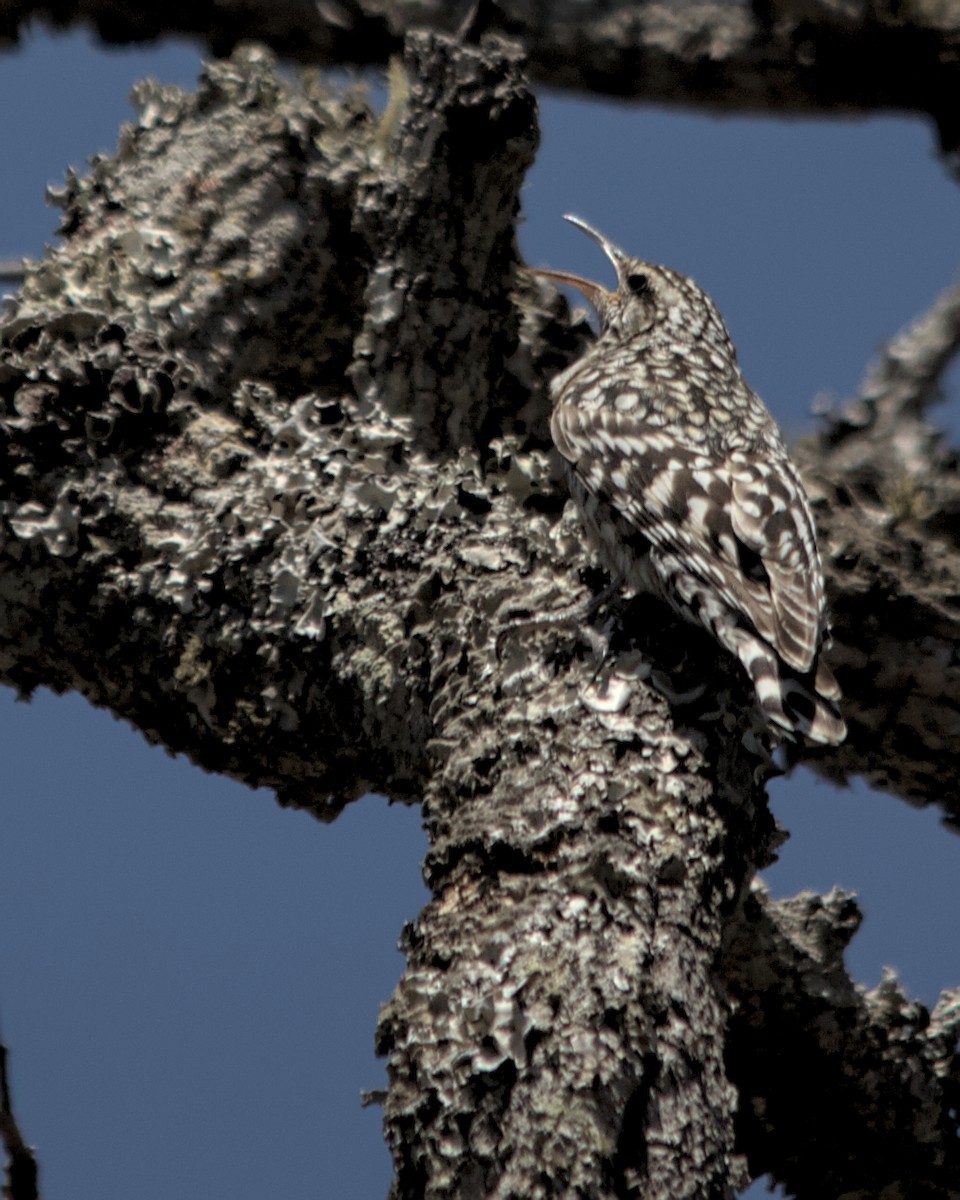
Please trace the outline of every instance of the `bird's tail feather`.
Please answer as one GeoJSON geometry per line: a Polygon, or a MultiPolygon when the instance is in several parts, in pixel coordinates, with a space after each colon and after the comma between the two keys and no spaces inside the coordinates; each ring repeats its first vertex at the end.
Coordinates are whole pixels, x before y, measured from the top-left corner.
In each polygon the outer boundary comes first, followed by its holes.
{"type": "Polygon", "coordinates": [[[776,654],[758,638],[746,635],[740,641],[736,651],[754,685],[758,702],[768,720],[792,735],[800,735],[812,742],[829,745],[839,744],[846,737],[846,727],[837,705],[841,690],[826,663],[817,663],[814,669],[804,674],[794,671],[778,660],[776,654]]]}

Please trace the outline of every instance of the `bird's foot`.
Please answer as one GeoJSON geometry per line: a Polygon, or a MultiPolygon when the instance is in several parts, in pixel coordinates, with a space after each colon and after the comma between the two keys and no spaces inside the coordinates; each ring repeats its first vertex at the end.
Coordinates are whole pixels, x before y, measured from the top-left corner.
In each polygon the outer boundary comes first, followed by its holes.
{"type": "Polygon", "coordinates": [[[609,636],[589,623],[595,615],[620,589],[620,581],[614,581],[586,601],[580,601],[562,608],[528,617],[508,621],[496,634],[496,652],[498,659],[502,656],[503,645],[507,639],[518,634],[531,633],[547,629],[567,629],[573,632],[587,643],[600,668],[609,651],[609,636]]]}

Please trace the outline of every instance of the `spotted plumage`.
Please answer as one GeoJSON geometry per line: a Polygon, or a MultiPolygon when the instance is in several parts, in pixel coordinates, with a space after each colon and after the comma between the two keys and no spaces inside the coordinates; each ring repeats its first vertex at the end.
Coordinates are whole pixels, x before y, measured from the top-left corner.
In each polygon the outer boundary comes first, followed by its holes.
{"type": "Polygon", "coordinates": [[[820,655],[826,634],[822,572],[811,513],[800,477],[766,408],[742,377],[729,334],[712,300],[690,279],[670,269],[630,258],[579,219],[568,217],[600,244],[617,269],[618,287],[614,292],[567,273],[540,271],[542,276],[578,287],[597,310],[602,330],[592,349],[553,380],[552,435],[567,468],[571,492],[605,564],[629,591],[656,592],[684,617],[701,623],[744,665],[767,720],[784,731],[826,744],[839,743],[847,732],[838,711],[839,687],[820,655]]]}

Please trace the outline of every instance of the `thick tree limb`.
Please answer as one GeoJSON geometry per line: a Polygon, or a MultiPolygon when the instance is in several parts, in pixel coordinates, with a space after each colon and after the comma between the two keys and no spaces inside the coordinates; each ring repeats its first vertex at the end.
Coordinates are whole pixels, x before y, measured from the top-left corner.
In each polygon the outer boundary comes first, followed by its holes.
{"type": "Polygon", "coordinates": [[[515,197],[535,144],[534,108],[513,59],[415,38],[409,110],[393,137],[355,106],[289,95],[257,55],[215,68],[195,100],[145,88],[141,128],[62,197],[70,248],[32,274],[5,335],[7,586],[1,613],[6,681],[78,688],[209,767],[275,786],[283,797],[326,814],[370,786],[397,796],[421,795],[432,840],[430,875],[435,897],[410,940],[410,970],[381,1023],[394,1081],[384,1107],[398,1168],[397,1196],[447,1195],[475,1179],[502,1193],[615,1195],[642,1181],[650,1196],[699,1196],[735,1181],[731,1091],[722,1067],[726,1007],[713,975],[727,908],[762,855],[769,825],[731,703],[673,729],[665,701],[645,684],[642,665],[620,656],[610,692],[590,685],[594,668],[552,637],[509,637],[500,660],[495,637],[507,612],[559,603],[576,591],[580,533],[558,514],[562,502],[547,453],[542,372],[551,347],[535,331],[547,318],[535,295],[513,306],[515,197]],[[343,380],[353,347],[354,394],[343,380]]]}
{"type": "MultiPolygon", "coordinates": [[[[582,536],[559,487],[546,429],[545,381],[585,334],[559,319],[554,300],[516,271],[513,229],[520,184],[536,145],[535,111],[516,54],[491,40],[481,50],[418,34],[405,54],[409,91],[399,87],[383,120],[308,81],[303,95],[279,81],[259,51],[211,67],[196,97],[145,85],[138,126],[124,135],[118,155],[63,191],[65,249],[34,268],[0,332],[0,429],[2,433],[0,679],[26,691],[41,684],[79,690],[205,766],[262,785],[326,818],[369,788],[424,803],[433,899],[407,937],[409,968],[379,1026],[392,1077],[384,1108],[400,1198],[457,1195],[724,1197],[746,1178],[743,1159],[798,1179],[795,1161],[763,1121],[735,1128],[733,1078],[771,1110],[789,1112],[790,1080],[751,1076],[745,1066],[763,1034],[744,1020],[727,1047],[728,1019],[761,987],[742,928],[745,889],[772,842],[750,692],[734,668],[656,609],[612,614],[613,649],[599,679],[590,657],[567,634],[508,627],[511,614],[543,611],[584,593],[582,536]]],[[[765,971],[785,978],[799,970],[790,924],[781,913],[764,930],[765,971]]],[[[862,594],[833,562],[840,663],[862,594]]],[[[865,737],[824,769],[870,770],[866,739],[872,708],[854,699],[865,737]]],[[[950,1179],[958,1153],[944,1116],[928,1161],[950,1179]]],[[[881,1122],[889,1089],[850,1091],[862,1122],[881,1122]]],[[[901,1016],[867,1005],[857,1020],[892,1038],[901,1016]]],[[[785,1027],[811,1028],[807,1009],[780,996],[785,1027]]],[[[918,765],[931,746],[921,739],[899,776],[929,782],[918,765]]],[[[827,1014],[840,1022],[850,987],[837,975],[827,1014]]],[[[825,484],[821,510],[831,540],[834,503],[825,484]]],[[[942,1101],[925,1074],[924,1115],[942,1101]]],[[[819,1163],[820,1179],[839,1178],[835,1157],[819,1163]]],[[[847,917],[830,909],[839,940],[847,917]]],[[[855,1040],[848,1063],[865,1061],[855,1040]]]]}
{"type": "MultiPolygon", "coordinates": [[[[546,85],[665,103],[704,106],[736,112],[829,113],[919,112],[934,117],[943,149],[954,155],[960,146],[960,16],[951,4],[858,3],[854,0],[756,0],[751,6],[704,0],[694,3],[537,3],[532,0],[504,0],[486,5],[482,22],[471,22],[472,33],[484,28],[508,34],[528,48],[532,76],[546,85]]],[[[23,22],[38,15],[59,24],[87,20],[107,42],[137,42],[174,32],[200,36],[215,54],[226,54],[243,39],[260,40],[294,61],[319,65],[383,65],[410,28],[429,27],[454,33],[471,9],[473,0],[451,5],[445,0],[251,0],[227,6],[213,1],[150,7],[124,0],[21,0],[0,10],[0,39],[15,40],[23,22]]]]}

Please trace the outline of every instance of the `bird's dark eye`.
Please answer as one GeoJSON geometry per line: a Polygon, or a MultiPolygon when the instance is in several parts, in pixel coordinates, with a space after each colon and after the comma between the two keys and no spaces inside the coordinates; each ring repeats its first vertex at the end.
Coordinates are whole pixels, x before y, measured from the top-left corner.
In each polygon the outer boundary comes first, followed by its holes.
{"type": "Polygon", "coordinates": [[[649,289],[649,280],[647,275],[642,273],[633,273],[627,276],[626,282],[629,289],[635,296],[643,296],[649,289]]]}

